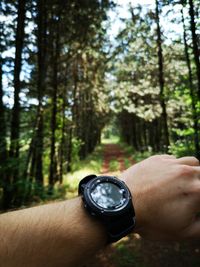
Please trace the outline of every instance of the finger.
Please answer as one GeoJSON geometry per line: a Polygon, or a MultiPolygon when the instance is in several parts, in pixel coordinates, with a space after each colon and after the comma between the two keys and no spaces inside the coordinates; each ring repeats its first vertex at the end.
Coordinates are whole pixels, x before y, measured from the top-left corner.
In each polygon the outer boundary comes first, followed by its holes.
{"type": "Polygon", "coordinates": [[[200,180],[200,165],[197,166],[194,166],[192,167],[194,171],[195,169],[195,172],[200,180]]]}
{"type": "Polygon", "coordinates": [[[177,158],[177,162],[180,164],[194,166],[199,166],[199,160],[197,158],[193,157],[183,157],[178,159],[177,158]]]}

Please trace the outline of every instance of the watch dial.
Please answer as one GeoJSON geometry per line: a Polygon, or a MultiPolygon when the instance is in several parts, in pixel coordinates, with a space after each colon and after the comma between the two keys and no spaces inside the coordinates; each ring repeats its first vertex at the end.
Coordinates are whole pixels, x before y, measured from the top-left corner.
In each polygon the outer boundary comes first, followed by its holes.
{"type": "Polygon", "coordinates": [[[96,185],[91,192],[91,196],[94,202],[99,206],[106,209],[113,209],[124,204],[125,200],[126,200],[124,196],[124,189],[119,188],[118,186],[112,183],[107,182],[103,182],[96,185]]]}

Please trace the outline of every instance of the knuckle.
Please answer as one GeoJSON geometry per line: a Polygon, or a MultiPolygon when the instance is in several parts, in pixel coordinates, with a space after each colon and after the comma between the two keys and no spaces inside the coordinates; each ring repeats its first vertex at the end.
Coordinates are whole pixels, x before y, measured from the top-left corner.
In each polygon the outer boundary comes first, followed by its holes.
{"type": "Polygon", "coordinates": [[[185,165],[181,165],[180,167],[179,165],[178,174],[180,176],[193,176],[195,173],[195,171],[193,167],[191,166],[185,165]]]}
{"type": "Polygon", "coordinates": [[[195,165],[199,165],[199,161],[196,157],[192,156],[191,159],[194,163],[195,165]]]}

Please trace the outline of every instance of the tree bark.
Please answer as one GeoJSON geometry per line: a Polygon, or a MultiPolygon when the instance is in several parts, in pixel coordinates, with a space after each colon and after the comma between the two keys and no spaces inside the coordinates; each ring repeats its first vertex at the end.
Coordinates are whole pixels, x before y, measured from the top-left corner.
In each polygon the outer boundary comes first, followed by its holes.
{"type": "Polygon", "coordinates": [[[160,25],[159,10],[159,4],[158,0],[156,0],[156,15],[157,33],[157,38],[158,54],[158,58],[159,76],[160,96],[161,105],[162,109],[163,127],[163,128],[165,144],[166,147],[164,147],[165,152],[167,152],[170,144],[169,137],[168,124],[167,122],[168,118],[166,108],[165,98],[164,89],[165,84],[164,81],[163,61],[162,42],[160,25]]]}
{"type": "Polygon", "coordinates": [[[59,49],[59,21],[55,21],[57,27],[56,28],[54,44],[54,49],[53,56],[52,58],[54,63],[53,66],[53,74],[52,87],[53,91],[52,102],[53,108],[52,106],[51,126],[51,142],[50,161],[49,180],[49,193],[52,193],[53,189],[53,187],[57,179],[57,168],[56,149],[55,145],[56,143],[56,137],[55,135],[57,123],[56,117],[57,113],[57,104],[58,84],[58,69],[59,49]]]}
{"type": "MultiPolygon", "coordinates": [[[[12,193],[15,194],[17,190],[17,186],[16,184],[18,180],[19,162],[19,148],[20,126],[20,101],[19,96],[21,88],[20,76],[22,64],[22,54],[24,39],[25,18],[25,14],[26,10],[25,11],[26,0],[18,0],[18,5],[17,26],[16,33],[15,54],[14,67],[14,105],[12,111],[11,127],[10,150],[9,154],[10,158],[10,161],[13,163],[8,175],[9,175],[8,179],[12,179],[13,184],[12,186],[13,188],[12,193]]],[[[10,206],[12,200],[11,199],[7,199],[8,203],[8,206],[10,206]]]]}
{"type": "Polygon", "coordinates": [[[194,7],[193,0],[189,0],[189,5],[190,23],[190,27],[192,35],[192,39],[194,59],[195,60],[196,70],[197,81],[198,89],[198,98],[200,101],[200,66],[199,53],[198,44],[198,40],[196,32],[196,27],[194,11],[194,7]]]}
{"type": "Polygon", "coordinates": [[[190,93],[192,109],[193,124],[194,130],[194,143],[196,154],[200,153],[199,152],[200,146],[199,146],[198,127],[198,120],[196,107],[195,94],[193,79],[192,72],[191,64],[189,54],[187,40],[186,34],[186,30],[184,18],[183,9],[181,9],[182,20],[183,30],[183,37],[184,43],[185,57],[188,70],[188,74],[189,82],[190,93]]]}
{"type": "Polygon", "coordinates": [[[3,209],[6,209],[7,203],[8,190],[8,186],[6,178],[7,158],[7,153],[6,134],[6,129],[5,112],[5,108],[3,102],[3,81],[2,83],[3,75],[3,60],[0,56],[0,184],[2,184],[3,192],[3,209]]]}
{"type": "Polygon", "coordinates": [[[67,154],[67,164],[66,171],[69,172],[70,172],[72,168],[71,169],[72,154],[72,141],[73,129],[72,131],[73,125],[69,125],[69,130],[68,139],[67,154]]]}
{"type": "Polygon", "coordinates": [[[65,139],[65,104],[66,106],[65,99],[65,92],[63,93],[63,97],[62,102],[63,100],[62,107],[62,114],[61,112],[62,120],[61,137],[59,148],[60,148],[59,151],[60,152],[59,155],[59,183],[62,184],[63,180],[63,161],[64,155],[65,139]]]}
{"type": "Polygon", "coordinates": [[[47,28],[47,17],[46,8],[47,10],[46,0],[38,0],[37,4],[38,14],[38,31],[37,35],[38,53],[38,79],[37,83],[38,101],[39,102],[38,109],[38,122],[36,132],[36,147],[35,176],[37,187],[38,185],[41,189],[43,186],[43,138],[44,140],[43,131],[43,97],[46,90],[46,72],[47,68],[46,63],[46,49],[47,43],[46,38],[47,38],[46,34],[47,28]]]}
{"type": "MultiPolygon", "coordinates": [[[[36,34],[37,38],[37,45],[38,49],[37,56],[37,63],[38,67],[37,74],[37,88],[38,106],[37,110],[36,119],[33,129],[33,135],[30,144],[23,175],[23,178],[26,184],[27,184],[26,189],[27,192],[24,194],[27,196],[30,192],[31,184],[35,179],[36,185],[35,192],[36,196],[42,190],[43,186],[43,138],[44,140],[43,131],[44,126],[43,123],[43,97],[45,93],[46,87],[45,85],[46,81],[47,65],[46,58],[46,54],[47,38],[46,34],[47,28],[47,11],[46,0],[38,0],[37,5],[37,29],[38,29],[36,34]]],[[[27,201],[25,196],[24,201],[27,201]]]]}

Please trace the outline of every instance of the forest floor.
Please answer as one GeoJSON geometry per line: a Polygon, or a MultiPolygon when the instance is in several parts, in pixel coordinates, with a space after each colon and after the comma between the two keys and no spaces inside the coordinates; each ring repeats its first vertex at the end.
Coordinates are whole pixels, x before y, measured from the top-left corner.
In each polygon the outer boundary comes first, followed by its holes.
{"type": "MultiPolygon", "coordinates": [[[[132,234],[127,237],[101,251],[92,259],[86,264],[81,267],[200,267],[200,242],[168,243],[164,243],[148,241],[143,239],[138,234],[132,234]]],[[[116,175],[128,167],[127,165],[135,163],[132,156],[131,158],[119,144],[104,144],[103,157],[104,157],[102,166],[101,173],[112,175],[116,175]]]]}

